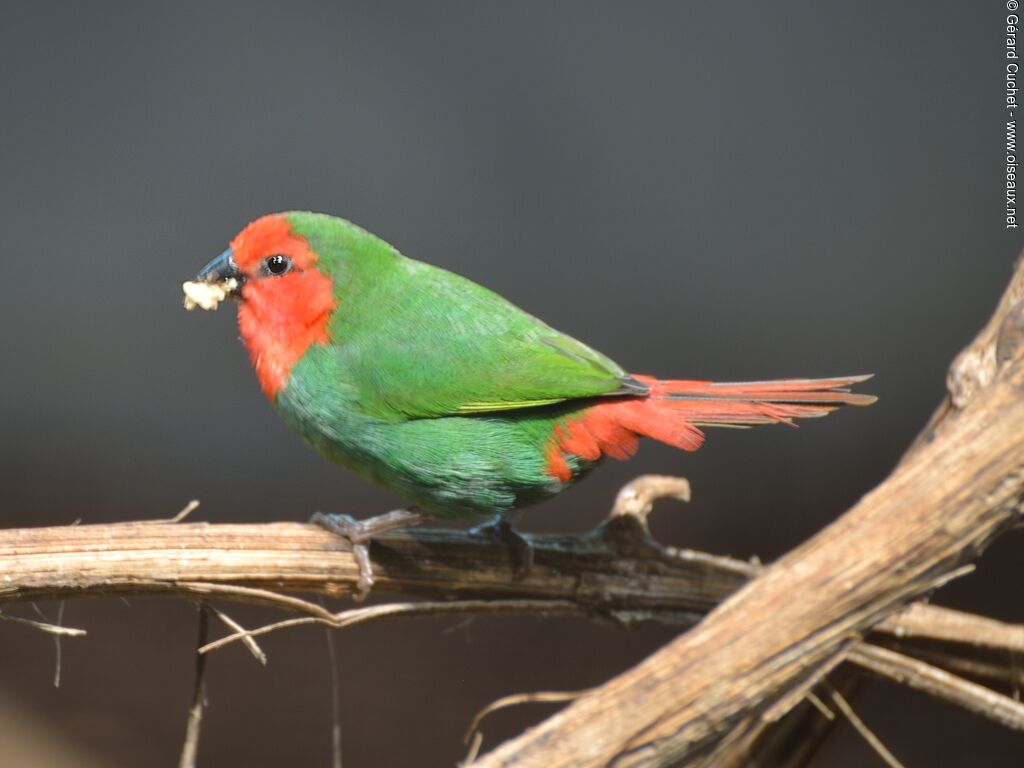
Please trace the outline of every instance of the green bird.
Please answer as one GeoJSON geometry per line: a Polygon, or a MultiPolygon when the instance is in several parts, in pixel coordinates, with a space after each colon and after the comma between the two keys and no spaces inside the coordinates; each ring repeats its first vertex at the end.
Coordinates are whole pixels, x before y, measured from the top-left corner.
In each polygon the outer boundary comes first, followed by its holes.
{"type": "MultiPolygon", "coordinates": [[[[290,426],[328,458],[412,501],[424,514],[438,518],[493,517],[507,536],[509,513],[562,491],[608,457],[623,460],[633,455],[642,436],[691,452],[703,443],[702,427],[792,423],[793,418],[821,416],[842,405],[869,405],[875,398],[846,389],[869,376],[728,383],[661,379],[629,373],[606,356],[545,324],[495,293],[451,272],[405,257],[385,241],[343,219],[310,211],[266,215],[248,225],[186,288],[186,302],[211,307],[227,295],[238,299],[239,329],[263,391],[290,426]]],[[[413,514],[394,514],[369,527],[339,515],[315,518],[361,547],[362,590],[373,583],[364,547],[370,532],[419,520],[413,514]]]]}

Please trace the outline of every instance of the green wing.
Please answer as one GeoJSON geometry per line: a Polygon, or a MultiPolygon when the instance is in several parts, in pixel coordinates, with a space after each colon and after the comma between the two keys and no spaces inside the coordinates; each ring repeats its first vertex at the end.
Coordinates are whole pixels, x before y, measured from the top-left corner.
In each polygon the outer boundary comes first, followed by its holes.
{"type": "Polygon", "coordinates": [[[491,291],[447,271],[399,256],[387,266],[375,265],[373,281],[359,279],[355,290],[342,288],[331,327],[332,341],[348,384],[358,389],[360,406],[372,415],[386,419],[419,418],[504,411],[542,406],[573,399],[644,391],[619,365],[584,344],[553,329],[491,291]]]}

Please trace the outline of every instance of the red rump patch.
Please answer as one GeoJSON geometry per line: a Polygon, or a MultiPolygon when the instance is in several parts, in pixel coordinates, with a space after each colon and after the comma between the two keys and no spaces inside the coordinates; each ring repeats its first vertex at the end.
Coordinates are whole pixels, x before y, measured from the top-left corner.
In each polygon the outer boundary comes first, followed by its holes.
{"type": "Polygon", "coordinates": [[[580,417],[567,420],[557,427],[548,451],[548,474],[564,482],[570,481],[573,475],[564,454],[571,454],[587,461],[595,461],[605,456],[624,461],[636,453],[640,436],[649,437],[683,450],[693,451],[700,447],[704,438],[702,431],[687,420],[684,413],[673,407],[674,401],[646,397],[635,398],[609,399],[591,406],[580,417]]]}
{"type": "Polygon", "coordinates": [[[277,214],[261,218],[244,229],[231,243],[235,262],[246,277],[238,313],[240,332],[256,371],[262,390],[271,400],[285,387],[292,367],[313,343],[325,344],[329,342],[327,326],[335,304],[332,279],[316,268],[317,257],[303,237],[292,232],[290,224],[284,216],[277,214]],[[263,259],[276,253],[291,257],[293,270],[281,276],[268,276],[261,273],[260,266],[263,259]]]}

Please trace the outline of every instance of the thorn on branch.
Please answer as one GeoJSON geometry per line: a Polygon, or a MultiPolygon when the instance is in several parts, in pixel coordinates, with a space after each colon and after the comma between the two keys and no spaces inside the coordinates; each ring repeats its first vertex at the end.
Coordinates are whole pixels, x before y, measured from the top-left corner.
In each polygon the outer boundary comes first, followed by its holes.
{"type": "Polygon", "coordinates": [[[200,506],[199,500],[193,499],[188,502],[169,522],[174,523],[181,522],[196,509],[200,506]]]}
{"type": "Polygon", "coordinates": [[[200,506],[199,500],[192,499],[188,502],[177,514],[170,518],[165,518],[150,520],[139,521],[139,524],[160,524],[162,525],[179,523],[183,521],[194,511],[200,506]]]}

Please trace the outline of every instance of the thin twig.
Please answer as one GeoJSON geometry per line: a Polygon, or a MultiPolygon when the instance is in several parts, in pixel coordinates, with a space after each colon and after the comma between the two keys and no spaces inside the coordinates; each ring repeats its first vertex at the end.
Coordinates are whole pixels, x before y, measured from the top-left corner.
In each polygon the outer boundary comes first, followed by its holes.
{"type": "Polygon", "coordinates": [[[1003,691],[1019,702],[1019,697],[1012,696],[1014,687],[1024,681],[1024,671],[1014,665],[1015,654],[1006,655],[989,653],[982,649],[976,657],[956,653],[952,654],[923,645],[917,646],[888,642],[886,638],[872,639],[873,644],[896,651],[995,690],[1008,689],[1003,691]]]}
{"type": "Polygon", "coordinates": [[[864,643],[850,652],[848,659],[876,674],[950,702],[995,721],[1003,726],[1017,730],[1024,730],[1024,705],[1014,699],[952,674],[925,662],[917,660],[891,650],[864,643]]]}
{"type": "Polygon", "coordinates": [[[883,628],[886,634],[896,638],[912,640],[921,638],[968,647],[984,647],[1006,651],[1007,653],[1024,655],[1024,626],[1007,623],[984,617],[952,610],[937,609],[931,605],[919,602],[911,605],[886,621],[883,628]]]}
{"type": "Polygon", "coordinates": [[[183,581],[174,584],[174,591],[181,589],[190,595],[209,597],[233,598],[239,601],[271,606],[281,609],[330,620],[332,613],[310,601],[261,588],[200,582],[183,581]]]}
{"type": "MultiPolygon", "coordinates": [[[[339,674],[334,634],[330,628],[325,628],[324,633],[328,655],[328,668],[330,681],[332,722],[331,735],[332,757],[332,768],[342,768],[342,733],[339,674]]],[[[321,596],[321,606],[328,610],[323,605],[321,596]]]]}
{"type": "Polygon", "coordinates": [[[244,630],[205,644],[197,650],[202,656],[234,642],[270,633],[283,628],[313,624],[320,624],[330,627],[336,625],[331,620],[316,617],[306,616],[297,618],[279,621],[250,630],[244,630]]]}
{"type": "Polygon", "coordinates": [[[342,768],[342,735],[340,697],[340,689],[334,636],[330,628],[325,628],[324,633],[327,642],[331,688],[331,705],[332,719],[331,736],[332,764],[333,768],[342,768]]]}
{"type": "Polygon", "coordinates": [[[246,634],[247,630],[224,612],[212,606],[207,606],[221,622],[236,632],[241,634],[240,640],[245,644],[252,654],[261,664],[265,666],[268,660],[265,653],[256,642],[252,636],[246,634]]]}
{"type": "Polygon", "coordinates": [[[835,719],[835,714],[812,690],[806,694],[806,698],[826,719],[831,721],[835,719]]]}
{"type": "Polygon", "coordinates": [[[198,625],[197,648],[195,663],[195,677],[192,701],[189,710],[185,737],[178,768],[195,768],[196,764],[201,725],[205,701],[205,673],[207,661],[207,657],[198,650],[206,643],[208,631],[208,613],[205,603],[200,603],[198,607],[198,625]]]}
{"type": "Polygon", "coordinates": [[[38,630],[55,635],[71,637],[81,637],[87,634],[87,630],[60,626],[56,624],[14,616],[0,612],[0,620],[7,621],[32,627],[38,630]]]}
{"type": "MultiPolygon", "coordinates": [[[[53,683],[55,689],[60,687],[62,667],[62,640],[63,634],[54,634],[55,652],[55,658],[54,679],[53,683]]],[[[65,601],[61,600],[58,604],[58,608],[56,625],[62,628],[65,605],[65,601]]]]}
{"type": "Polygon", "coordinates": [[[462,614],[519,614],[542,615],[584,615],[579,605],[567,602],[514,600],[504,601],[464,600],[447,602],[420,602],[390,603],[369,607],[352,609],[324,616],[307,616],[279,621],[250,630],[242,630],[208,643],[200,648],[199,652],[205,654],[234,642],[290,627],[318,624],[331,628],[339,629],[374,620],[389,618],[462,614]]]}
{"type": "Polygon", "coordinates": [[[873,733],[856,713],[843,695],[837,690],[826,683],[827,692],[831,701],[839,712],[843,714],[853,727],[890,768],[905,768],[901,762],[889,751],[881,740],[873,733]]]}
{"type": "Polygon", "coordinates": [[[586,689],[578,691],[562,692],[555,691],[514,694],[506,696],[492,702],[479,711],[472,720],[463,738],[464,743],[468,744],[478,732],[479,726],[483,719],[494,712],[509,707],[529,703],[559,703],[573,700],[593,689],[586,689]]]}
{"type": "Polygon", "coordinates": [[[477,731],[470,745],[466,756],[460,764],[459,763],[460,768],[469,768],[475,761],[483,741],[483,737],[481,733],[477,731]]]}

